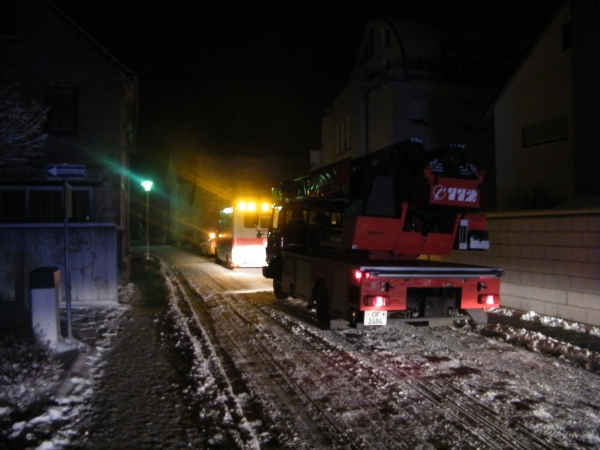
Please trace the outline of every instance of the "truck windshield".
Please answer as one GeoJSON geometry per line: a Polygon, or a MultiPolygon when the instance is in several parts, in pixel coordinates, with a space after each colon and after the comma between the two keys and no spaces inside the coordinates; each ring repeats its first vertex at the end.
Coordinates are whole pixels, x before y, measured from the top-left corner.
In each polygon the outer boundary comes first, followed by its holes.
{"type": "Polygon", "coordinates": [[[253,228],[257,227],[264,228],[268,228],[270,221],[270,213],[248,212],[244,214],[244,228],[253,228]]]}

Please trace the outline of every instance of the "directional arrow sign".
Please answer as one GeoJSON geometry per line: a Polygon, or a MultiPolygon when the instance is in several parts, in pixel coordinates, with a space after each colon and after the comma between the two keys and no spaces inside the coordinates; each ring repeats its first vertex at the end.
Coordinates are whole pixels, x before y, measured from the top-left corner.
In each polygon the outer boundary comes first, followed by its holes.
{"type": "Polygon", "coordinates": [[[70,179],[85,178],[86,174],[86,169],[84,165],[77,165],[63,164],[61,165],[47,165],[46,170],[47,178],[52,179],[70,179]]]}

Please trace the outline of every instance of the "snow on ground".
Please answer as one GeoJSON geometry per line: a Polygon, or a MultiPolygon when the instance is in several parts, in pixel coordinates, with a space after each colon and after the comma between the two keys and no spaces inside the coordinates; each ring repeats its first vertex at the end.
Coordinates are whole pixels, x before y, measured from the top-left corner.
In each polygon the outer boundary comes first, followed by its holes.
{"type": "Polygon", "coordinates": [[[564,319],[541,315],[533,311],[527,312],[504,308],[499,308],[497,309],[490,310],[490,313],[501,316],[517,317],[526,322],[537,322],[547,326],[560,328],[577,332],[596,336],[600,336],[600,327],[568,321],[564,319]]]}
{"type": "Polygon", "coordinates": [[[185,335],[193,350],[194,360],[191,372],[196,384],[193,388],[198,404],[202,405],[199,414],[199,419],[204,422],[213,422],[217,423],[208,441],[209,445],[226,448],[233,441],[238,448],[253,449],[259,450],[260,446],[258,435],[246,418],[240,403],[245,399],[235,396],[230,381],[218,360],[216,349],[210,344],[210,340],[203,329],[196,320],[192,320],[181,311],[187,308],[186,300],[180,297],[182,286],[176,286],[177,281],[165,273],[169,294],[169,303],[178,328],[185,335]],[[232,409],[235,416],[242,419],[238,422],[232,418],[232,409]],[[227,429],[227,434],[221,431],[227,429]]]}
{"type": "MultiPolygon", "coordinates": [[[[59,350],[68,349],[58,354],[38,339],[0,335],[0,448],[36,448],[42,450],[60,448],[69,443],[69,436],[60,434],[60,429],[80,415],[83,405],[93,394],[94,379],[102,378],[103,355],[110,350],[118,331],[117,323],[126,306],[117,305],[110,307],[73,309],[73,316],[94,328],[90,331],[96,334],[93,347],[78,341],[59,345],[59,350]],[[65,372],[65,365],[70,368],[65,372]]],[[[120,299],[125,303],[135,290],[134,285],[129,285],[120,292],[120,299]]]]}
{"type": "MultiPolygon", "coordinates": [[[[96,334],[92,346],[80,344],[79,359],[65,375],[62,366],[47,348],[30,340],[17,340],[4,336],[0,342],[0,447],[50,449],[68,448],[81,431],[77,429],[77,417],[81,415],[85,404],[93,397],[95,387],[102,378],[106,355],[110,352],[119,336],[119,320],[128,307],[121,305],[107,308],[84,308],[79,310],[81,323],[88,323],[96,334]],[[26,443],[24,447],[10,446],[16,442],[26,443]]],[[[192,349],[194,360],[190,371],[194,384],[183,389],[200,406],[199,419],[207,428],[207,445],[222,448],[233,445],[239,448],[257,449],[267,447],[286,432],[294,433],[283,424],[273,427],[257,418],[248,419],[248,402],[254,393],[234,393],[230,371],[222,365],[218,352],[210,343],[210,337],[198,322],[181,313],[182,301],[171,279],[168,283],[171,308],[179,335],[172,343],[174,347],[187,346],[192,349]]],[[[595,337],[600,337],[600,329],[530,312],[515,311],[503,308],[491,312],[491,324],[484,326],[469,323],[457,330],[468,338],[481,335],[486,339],[498,340],[538,353],[554,357],[591,372],[600,373],[600,355],[598,351],[580,347],[530,328],[534,324],[595,337]],[[513,318],[510,325],[494,319],[513,318]]],[[[288,321],[294,333],[323,337],[334,346],[342,345],[336,336],[344,338],[345,345],[373,349],[381,355],[396,360],[401,358],[395,351],[405,345],[405,339],[421,339],[419,332],[395,338],[393,329],[375,329],[322,332],[307,324],[274,311],[278,321],[288,321]]],[[[456,374],[467,376],[466,368],[456,364],[457,359],[432,351],[432,354],[414,355],[424,373],[435,370],[437,375],[456,374]]],[[[520,405],[545,433],[552,433],[552,416],[558,412],[535,406],[535,399],[524,397],[512,400],[512,405],[520,405]]],[[[599,429],[580,437],[581,448],[600,448],[599,429]]],[[[121,294],[123,303],[136,294],[135,287],[130,285],[121,294]]],[[[287,299],[286,306],[305,312],[304,303],[287,299]]],[[[258,386],[261,382],[257,375],[246,373],[247,383],[258,386]]],[[[249,302],[243,294],[231,295],[230,301],[249,302]]],[[[590,411],[590,423],[598,422],[597,411],[590,411]]],[[[293,437],[285,442],[286,448],[296,448],[293,437]]],[[[357,364],[355,377],[365,376],[357,364]]],[[[464,390],[474,388],[465,381],[464,390]]],[[[484,396],[502,395],[489,391],[484,396]]],[[[441,340],[448,339],[440,332],[441,340]]]]}
{"type": "Polygon", "coordinates": [[[528,329],[529,323],[537,323],[545,326],[596,337],[600,337],[600,327],[577,323],[558,318],[541,315],[533,311],[527,312],[512,310],[504,308],[490,311],[490,315],[517,317],[523,323],[518,327],[498,323],[473,327],[483,335],[495,337],[535,352],[563,359],[594,372],[600,373],[600,348],[596,345],[593,350],[583,348],[564,341],[547,336],[540,332],[528,329]]]}

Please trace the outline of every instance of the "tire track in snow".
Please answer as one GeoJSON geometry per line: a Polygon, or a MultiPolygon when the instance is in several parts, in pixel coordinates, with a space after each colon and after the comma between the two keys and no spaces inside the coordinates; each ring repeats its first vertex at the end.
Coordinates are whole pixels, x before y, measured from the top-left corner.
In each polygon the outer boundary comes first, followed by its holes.
{"type": "MultiPolygon", "coordinates": [[[[464,426],[466,431],[490,448],[515,449],[553,449],[562,448],[545,442],[524,427],[517,425],[498,423],[498,414],[486,405],[470,395],[449,381],[438,378],[431,380],[416,377],[408,370],[400,368],[392,361],[383,362],[380,357],[374,358],[370,349],[362,347],[358,359],[362,362],[366,362],[368,367],[380,376],[385,372],[392,376],[397,383],[407,384],[441,409],[456,417],[464,426]]],[[[302,330],[310,335],[318,335],[319,331],[303,327],[302,330]]],[[[327,342],[336,347],[338,345],[327,342]]]]}
{"type": "MultiPolygon", "coordinates": [[[[240,372],[250,374],[245,382],[252,385],[252,380],[264,380],[265,369],[269,367],[267,383],[255,383],[253,390],[260,391],[259,398],[269,399],[270,407],[275,409],[274,417],[296,417],[292,434],[296,436],[295,448],[309,448],[322,446],[327,438],[322,436],[315,442],[303,442],[301,436],[315,437],[315,431],[327,424],[326,428],[327,436],[341,448],[413,448],[421,443],[419,434],[406,433],[406,427],[418,430],[419,426],[413,418],[403,415],[403,431],[399,432],[396,423],[386,424],[387,420],[379,412],[381,405],[387,404],[387,400],[374,387],[396,385],[396,391],[415,390],[426,400],[435,403],[453,417],[445,420],[477,439],[479,448],[483,443],[486,448],[545,448],[518,445],[519,439],[510,438],[512,431],[494,426],[482,429],[481,425],[477,425],[478,432],[464,425],[465,418],[471,419],[471,426],[476,425],[476,411],[472,414],[455,404],[451,409],[445,399],[449,394],[412,381],[407,384],[410,377],[409,373],[394,374],[394,380],[373,380],[381,377],[379,367],[382,361],[375,361],[363,352],[358,365],[356,359],[348,354],[338,357],[336,367],[345,369],[333,379],[331,365],[315,367],[315,361],[331,359],[331,346],[313,331],[292,322],[283,317],[273,322],[273,314],[264,311],[264,306],[255,304],[251,309],[246,301],[240,302],[237,297],[213,292],[206,297],[214,325],[221,329],[217,337],[219,342],[234,359],[240,372]],[[309,367],[315,374],[315,378],[325,379],[339,391],[343,385],[347,393],[338,396],[336,410],[332,411],[323,401],[324,397],[330,400],[337,394],[333,392],[319,399],[302,386],[312,380],[290,375],[300,367],[297,363],[289,365],[289,359],[281,358],[289,367],[278,361],[273,355],[289,353],[295,346],[294,357],[302,363],[300,372],[305,373],[309,367]],[[262,326],[254,325],[254,344],[259,344],[264,351],[248,353],[248,348],[256,348],[248,342],[249,326],[257,323],[262,326]],[[363,415],[362,423],[344,418],[346,411],[369,411],[370,415],[363,415]],[[272,380],[283,381],[287,387],[287,392],[280,387],[276,387],[272,380]],[[278,324],[285,332],[273,335],[273,324],[278,324]],[[279,349],[274,344],[279,340],[285,342],[284,349],[279,349]],[[375,441],[365,442],[365,435],[376,437],[375,441]],[[328,348],[325,358],[314,357],[328,348]],[[358,401],[356,397],[369,398],[372,402],[358,401]],[[353,428],[361,428],[361,434],[355,434],[353,428]],[[299,346],[297,337],[304,334],[299,346]],[[299,409],[295,404],[299,401],[303,408],[299,409]],[[312,425],[307,413],[314,417],[312,425]],[[264,324],[266,316],[272,323],[264,324]],[[243,321],[234,320],[235,316],[241,317],[243,321]],[[309,357],[297,358],[304,353],[309,357]],[[495,431],[490,438],[490,430],[495,431]]],[[[435,417],[425,418],[421,411],[420,418],[434,421],[435,417]]],[[[413,395],[411,400],[418,404],[420,400],[413,395]]],[[[205,297],[207,288],[203,285],[202,293],[205,297]]]]}
{"type": "Polygon", "coordinates": [[[162,267],[173,308],[179,314],[178,327],[187,334],[193,345],[196,357],[194,378],[203,384],[195,387],[199,394],[207,403],[204,416],[200,418],[208,429],[212,432],[216,441],[220,441],[222,433],[242,449],[260,449],[259,439],[249,422],[242,407],[233,392],[233,388],[224,370],[220,365],[217,357],[204,329],[198,323],[198,329],[190,325],[190,319],[178,304],[179,300],[184,299],[190,305],[189,296],[180,278],[163,263],[162,267]]]}
{"type": "Polygon", "coordinates": [[[347,370],[340,371],[335,359],[329,354],[323,354],[322,338],[306,340],[304,336],[295,329],[296,325],[290,327],[280,321],[275,320],[251,302],[241,300],[234,296],[228,296],[223,299],[231,307],[230,311],[248,325],[239,334],[244,335],[250,332],[248,328],[254,329],[253,341],[262,348],[262,353],[278,370],[295,394],[289,401],[302,403],[313,419],[313,426],[324,430],[333,444],[333,448],[415,448],[416,442],[402,442],[399,438],[397,425],[387,426],[379,411],[384,400],[378,391],[371,386],[357,387],[357,371],[347,370]]]}
{"type": "MultiPolygon", "coordinates": [[[[192,277],[190,282],[198,293],[207,297],[212,316],[226,324],[220,332],[231,335],[223,339],[240,374],[258,401],[266,405],[268,420],[290,419],[291,407],[281,404],[296,402],[295,410],[300,411],[305,422],[303,427],[293,423],[281,429],[290,440],[284,440],[286,448],[309,448],[302,435],[317,430],[332,441],[330,448],[488,448],[538,449],[565,448],[551,445],[560,441],[540,439],[531,429],[539,429],[535,426],[526,427],[521,421],[534,418],[512,413],[500,414],[493,409],[499,404],[488,404],[475,398],[468,384],[455,384],[438,371],[419,373],[417,359],[409,358],[409,364],[394,361],[398,356],[383,359],[381,353],[374,355],[372,349],[358,347],[337,333],[323,332],[312,327],[313,320],[302,320],[307,311],[293,315],[294,319],[279,311],[279,306],[262,301],[257,303],[243,295],[216,293],[192,277]],[[352,386],[353,391],[326,391],[318,383],[352,386]],[[340,434],[355,438],[353,447],[344,444],[340,434]],[[372,403],[355,400],[361,394],[371,397],[372,403]],[[281,391],[277,396],[271,392],[275,381],[281,391]],[[374,432],[366,433],[359,428],[366,423],[374,432]],[[254,390],[253,386],[266,379],[265,386],[254,390]],[[362,411],[364,415],[351,414],[352,409],[362,411]],[[392,417],[383,419],[379,410],[392,417]],[[248,346],[259,347],[253,351],[248,351],[248,346]],[[442,423],[431,428],[436,419],[442,423]],[[314,359],[328,360],[327,365],[314,359]],[[373,420],[363,417],[373,415],[373,420]]],[[[441,346],[446,353],[455,349],[458,353],[455,362],[462,364],[466,346],[438,338],[431,347],[441,346]]],[[[514,390],[516,381],[507,381],[505,385],[511,389],[508,393],[520,399],[524,393],[540,394],[534,387],[514,390]]],[[[499,380],[505,371],[484,371],[493,380],[499,380]]],[[[429,338],[425,336],[418,347],[430,351],[429,338]]],[[[476,354],[489,347],[489,343],[481,343],[472,351],[476,354]]],[[[486,379],[483,388],[498,389],[486,379]]],[[[478,360],[468,357],[472,363],[478,360]]]]}
{"type": "MultiPolygon", "coordinates": [[[[389,415],[383,413],[390,401],[389,392],[406,392],[406,383],[400,378],[382,380],[375,366],[360,361],[344,349],[330,345],[316,332],[307,332],[305,328],[283,316],[273,318],[274,312],[248,301],[230,297],[222,306],[230,308],[230,313],[237,314],[258,331],[254,337],[277,362],[281,371],[288,374],[285,380],[293,382],[292,388],[298,392],[297,401],[303,402],[315,417],[316,422],[320,416],[331,426],[326,430],[339,448],[422,448],[423,436],[418,432],[421,422],[435,421],[435,417],[426,417],[430,412],[419,409],[414,413],[389,415]],[[315,385],[314,380],[327,382],[327,388],[315,385]],[[290,361],[286,354],[292,354],[295,361],[290,361]],[[349,439],[340,440],[340,436],[348,435],[349,439]],[[399,426],[398,415],[402,418],[399,426]],[[411,434],[408,430],[418,430],[411,434]]],[[[417,405],[423,396],[419,393],[413,400],[417,405]]],[[[250,332],[245,329],[239,333],[245,336],[250,332]]],[[[498,448],[489,442],[487,448],[498,448]]],[[[239,325],[233,329],[243,329],[239,325]]]]}

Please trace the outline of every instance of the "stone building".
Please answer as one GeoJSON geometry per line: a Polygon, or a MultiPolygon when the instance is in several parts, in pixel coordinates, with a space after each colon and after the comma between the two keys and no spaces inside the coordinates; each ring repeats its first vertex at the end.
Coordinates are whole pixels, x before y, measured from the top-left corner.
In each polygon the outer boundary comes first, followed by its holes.
{"type": "Polygon", "coordinates": [[[97,42],[48,0],[5,0],[0,5],[0,81],[3,86],[15,86],[24,104],[34,101],[48,109],[45,131],[48,137],[42,155],[17,166],[0,154],[0,272],[7,275],[0,278],[0,301],[17,301],[23,298],[29,272],[37,266],[56,266],[64,273],[64,180],[71,186],[70,203],[72,207],[68,243],[73,281],[72,298],[82,300],[116,300],[118,284],[126,281],[128,274],[129,181],[128,162],[130,153],[134,151],[138,97],[136,76],[112,56],[97,42]],[[67,173],[65,167],[73,167],[75,172],[67,173]]]}
{"type": "Polygon", "coordinates": [[[465,145],[473,162],[487,172],[483,198],[493,205],[494,195],[494,137],[492,121],[481,117],[482,111],[517,57],[511,42],[502,40],[494,36],[474,35],[454,24],[434,25],[411,20],[381,19],[367,23],[359,55],[347,87],[334,101],[322,121],[322,141],[323,163],[327,164],[343,158],[360,156],[410,138],[420,139],[426,148],[430,149],[450,143],[465,145]]]}

